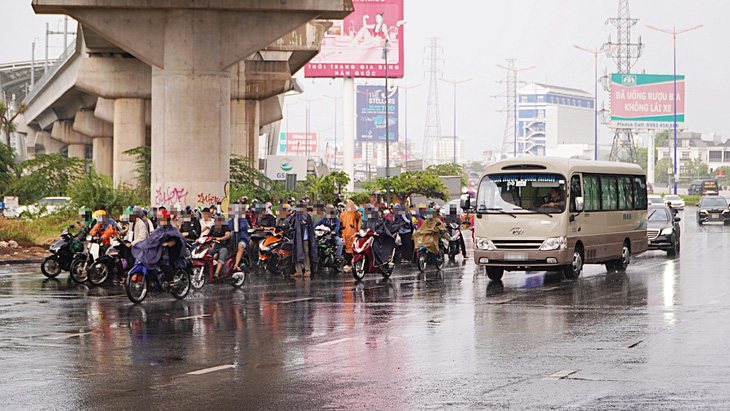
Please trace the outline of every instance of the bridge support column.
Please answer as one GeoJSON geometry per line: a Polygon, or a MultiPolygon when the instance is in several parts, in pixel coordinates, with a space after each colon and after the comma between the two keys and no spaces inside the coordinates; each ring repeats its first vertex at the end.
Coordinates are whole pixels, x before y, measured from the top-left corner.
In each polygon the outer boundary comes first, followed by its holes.
{"type": "Polygon", "coordinates": [[[89,110],[78,111],[75,117],[73,127],[74,131],[78,132],[92,138],[92,161],[97,173],[112,177],[113,175],[113,169],[112,158],[113,154],[112,147],[112,138],[113,132],[111,123],[100,120],[94,116],[94,112],[89,110]]]}
{"type": "Polygon", "coordinates": [[[53,124],[51,135],[54,139],[62,141],[68,145],[68,158],[74,157],[82,159],[86,159],[86,145],[91,145],[91,139],[84,135],[73,130],[73,123],[69,121],[58,121],[53,124]]]}
{"type": "Polygon", "coordinates": [[[145,145],[145,104],[144,99],[138,98],[119,98],[114,101],[113,153],[113,172],[115,184],[134,184],[137,176],[133,170],[136,168],[135,157],[122,154],[126,151],[141,146],[145,145]]]}
{"type": "Polygon", "coordinates": [[[113,175],[113,137],[93,137],[92,142],[92,160],[97,173],[112,177],[113,175]]]}
{"type": "Polygon", "coordinates": [[[260,130],[260,102],[256,100],[232,100],[231,105],[231,154],[235,154],[252,159],[252,167],[258,167],[259,140],[260,130]]]}

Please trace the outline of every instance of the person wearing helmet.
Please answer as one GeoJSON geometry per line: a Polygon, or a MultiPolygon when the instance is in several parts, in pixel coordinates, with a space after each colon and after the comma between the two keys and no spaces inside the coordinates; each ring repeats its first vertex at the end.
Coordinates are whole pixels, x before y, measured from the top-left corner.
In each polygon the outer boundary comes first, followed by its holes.
{"type": "Polygon", "coordinates": [[[331,232],[337,234],[334,238],[336,248],[335,257],[338,261],[342,259],[342,254],[344,243],[341,237],[341,227],[340,220],[337,216],[333,205],[327,205],[325,208],[325,216],[314,225],[315,228],[319,226],[325,226],[329,228],[331,232]]]}
{"type": "Polygon", "coordinates": [[[88,234],[91,229],[94,226],[95,220],[92,216],[93,214],[90,208],[83,206],[79,210],[79,218],[76,222],[80,229],[77,235],[77,239],[80,241],[85,241],[88,234]]]}
{"type": "Polygon", "coordinates": [[[389,259],[396,245],[394,237],[387,222],[380,214],[379,210],[371,204],[368,204],[365,212],[367,217],[363,219],[362,227],[371,229],[377,233],[372,244],[374,264],[376,266],[381,266],[389,259]]]}
{"type": "Polygon", "coordinates": [[[268,202],[264,206],[263,214],[256,219],[256,226],[260,228],[271,228],[276,226],[276,218],[272,211],[272,203],[268,202]]]}
{"type": "Polygon", "coordinates": [[[183,215],[182,222],[180,229],[181,233],[187,240],[192,241],[196,240],[199,238],[201,231],[201,226],[199,221],[196,217],[192,210],[185,210],[183,215]]]}
{"type": "Polygon", "coordinates": [[[333,205],[339,208],[339,207],[341,204],[344,208],[345,203],[344,202],[344,194],[342,193],[338,193],[338,196],[333,205]]]}
{"type": "Polygon", "coordinates": [[[184,245],[185,241],[180,232],[169,224],[170,220],[170,213],[164,209],[158,211],[157,218],[159,226],[148,238],[136,244],[132,248],[132,254],[136,261],[142,264],[148,269],[153,269],[158,268],[165,280],[169,282],[173,280],[175,269],[185,269],[187,265],[185,258],[188,254],[188,250],[184,245]]]}
{"type": "Polygon", "coordinates": [[[113,219],[106,217],[106,210],[101,209],[97,211],[96,225],[89,231],[92,236],[96,235],[100,236],[103,245],[109,245],[111,237],[113,237],[116,233],[116,224],[113,219]]]}

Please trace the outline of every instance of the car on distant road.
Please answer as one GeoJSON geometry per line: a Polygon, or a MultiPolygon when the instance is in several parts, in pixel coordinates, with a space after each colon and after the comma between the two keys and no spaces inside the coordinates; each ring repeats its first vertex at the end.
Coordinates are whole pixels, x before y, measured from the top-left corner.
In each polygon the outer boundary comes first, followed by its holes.
{"type": "Polygon", "coordinates": [[[720,188],[717,179],[699,179],[692,181],[688,189],[688,194],[691,195],[709,196],[710,195],[719,195],[720,188]]]}
{"type": "Polygon", "coordinates": [[[728,208],[728,202],[724,197],[716,196],[706,196],[701,198],[698,204],[697,219],[698,224],[701,225],[706,222],[722,222],[727,225],[730,224],[730,211],[728,208]]]}
{"type": "Polygon", "coordinates": [[[649,194],[653,194],[654,192],[653,185],[651,183],[647,182],[647,193],[649,194]]]}
{"type": "Polygon", "coordinates": [[[657,195],[648,195],[647,198],[649,204],[664,205],[664,202],[661,196],[657,195]]]}
{"type": "Polygon", "coordinates": [[[16,217],[22,217],[24,213],[28,216],[39,217],[53,213],[55,209],[71,201],[71,197],[46,197],[39,200],[37,204],[33,204],[19,207],[16,211],[16,217]]]}
{"type": "Polygon", "coordinates": [[[664,205],[648,205],[648,216],[647,237],[649,241],[649,250],[661,250],[666,251],[669,256],[674,256],[680,252],[680,227],[678,223],[682,220],[675,216],[668,206],[664,205]]]}
{"type": "Polygon", "coordinates": [[[684,200],[680,197],[677,195],[667,195],[663,197],[664,204],[668,205],[671,204],[671,208],[673,208],[677,210],[684,210],[685,204],[684,200]]]}

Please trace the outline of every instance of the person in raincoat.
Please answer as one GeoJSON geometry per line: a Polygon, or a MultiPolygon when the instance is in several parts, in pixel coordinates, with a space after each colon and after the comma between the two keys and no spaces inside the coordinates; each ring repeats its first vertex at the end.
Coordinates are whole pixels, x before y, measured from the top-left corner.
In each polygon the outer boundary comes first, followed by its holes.
{"type": "Polygon", "coordinates": [[[354,242],[354,235],[359,231],[362,218],[361,214],[352,200],[348,200],[345,210],[339,216],[341,222],[343,242],[344,240],[345,251],[346,267],[351,267],[351,264],[353,251],[352,247],[354,242]]]}
{"type": "Polygon", "coordinates": [[[417,250],[421,247],[424,247],[435,256],[439,251],[439,238],[442,238],[448,245],[448,236],[446,233],[445,228],[438,215],[438,211],[429,207],[424,214],[423,224],[413,233],[414,249],[417,250]]]}
{"type": "Polygon", "coordinates": [[[311,216],[307,211],[307,207],[304,202],[300,202],[292,220],[292,230],[293,250],[292,261],[295,265],[296,272],[293,277],[303,276],[308,278],[311,274],[311,267],[312,263],[317,263],[318,257],[316,239],[311,216]]]}
{"type": "Polygon", "coordinates": [[[186,267],[186,263],[185,258],[188,254],[188,249],[184,246],[185,240],[180,231],[170,224],[170,214],[165,210],[160,210],[157,217],[159,226],[148,238],[132,246],[132,254],[136,262],[143,265],[149,270],[158,268],[163,274],[166,280],[172,280],[175,269],[181,269],[186,267]]]}
{"type": "Polygon", "coordinates": [[[390,259],[396,245],[394,236],[391,231],[391,222],[383,218],[375,207],[369,204],[366,211],[367,217],[362,226],[371,229],[379,235],[375,238],[372,245],[373,251],[374,266],[381,266],[390,259]]]}

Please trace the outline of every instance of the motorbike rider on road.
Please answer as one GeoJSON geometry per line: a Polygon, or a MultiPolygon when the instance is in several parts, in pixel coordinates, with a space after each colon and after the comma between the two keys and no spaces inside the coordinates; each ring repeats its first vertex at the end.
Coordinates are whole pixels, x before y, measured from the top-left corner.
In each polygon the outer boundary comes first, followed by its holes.
{"type": "Polygon", "coordinates": [[[336,249],[335,257],[339,262],[342,258],[342,253],[344,245],[343,239],[341,237],[341,227],[339,218],[337,218],[335,211],[335,207],[332,205],[327,205],[325,208],[325,217],[319,220],[314,226],[315,228],[321,225],[328,227],[335,235],[334,240],[336,244],[337,248],[336,249]]]}
{"type": "Polygon", "coordinates": [[[370,228],[378,234],[375,238],[373,244],[373,248],[374,266],[382,266],[390,257],[396,245],[394,237],[390,230],[390,226],[388,221],[383,219],[378,210],[372,204],[368,204],[366,211],[367,218],[364,218],[362,226],[366,228],[370,228]]]}
{"type": "Polygon", "coordinates": [[[231,206],[230,205],[228,213],[231,218],[228,222],[228,227],[237,235],[236,256],[233,267],[233,271],[238,271],[240,262],[246,249],[247,249],[250,241],[248,232],[249,228],[248,222],[244,215],[243,205],[239,204],[235,204],[231,206]]]}
{"type": "MultiPolygon", "coordinates": [[[[457,204],[451,204],[448,213],[444,219],[447,224],[455,223],[459,227],[457,230],[460,230],[462,223],[461,216],[457,213],[457,204]]],[[[467,258],[467,254],[464,240],[463,235],[460,238],[460,247],[462,251],[462,254],[465,259],[467,258]]]]}
{"type": "Polygon", "coordinates": [[[214,226],[208,231],[207,236],[211,237],[218,242],[210,253],[213,255],[218,254],[218,263],[214,274],[214,278],[218,278],[229,253],[228,247],[231,236],[231,232],[229,226],[223,222],[223,216],[216,216],[215,219],[214,226]]]}
{"type": "Polygon", "coordinates": [[[147,239],[137,244],[132,247],[132,254],[136,260],[149,269],[158,268],[160,272],[164,275],[165,280],[169,281],[173,280],[175,268],[184,268],[186,265],[185,258],[188,252],[183,245],[185,240],[177,229],[169,224],[170,218],[170,214],[166,210],[162,210],[157,213],[157,218],[159,226],[147,239]]]}

